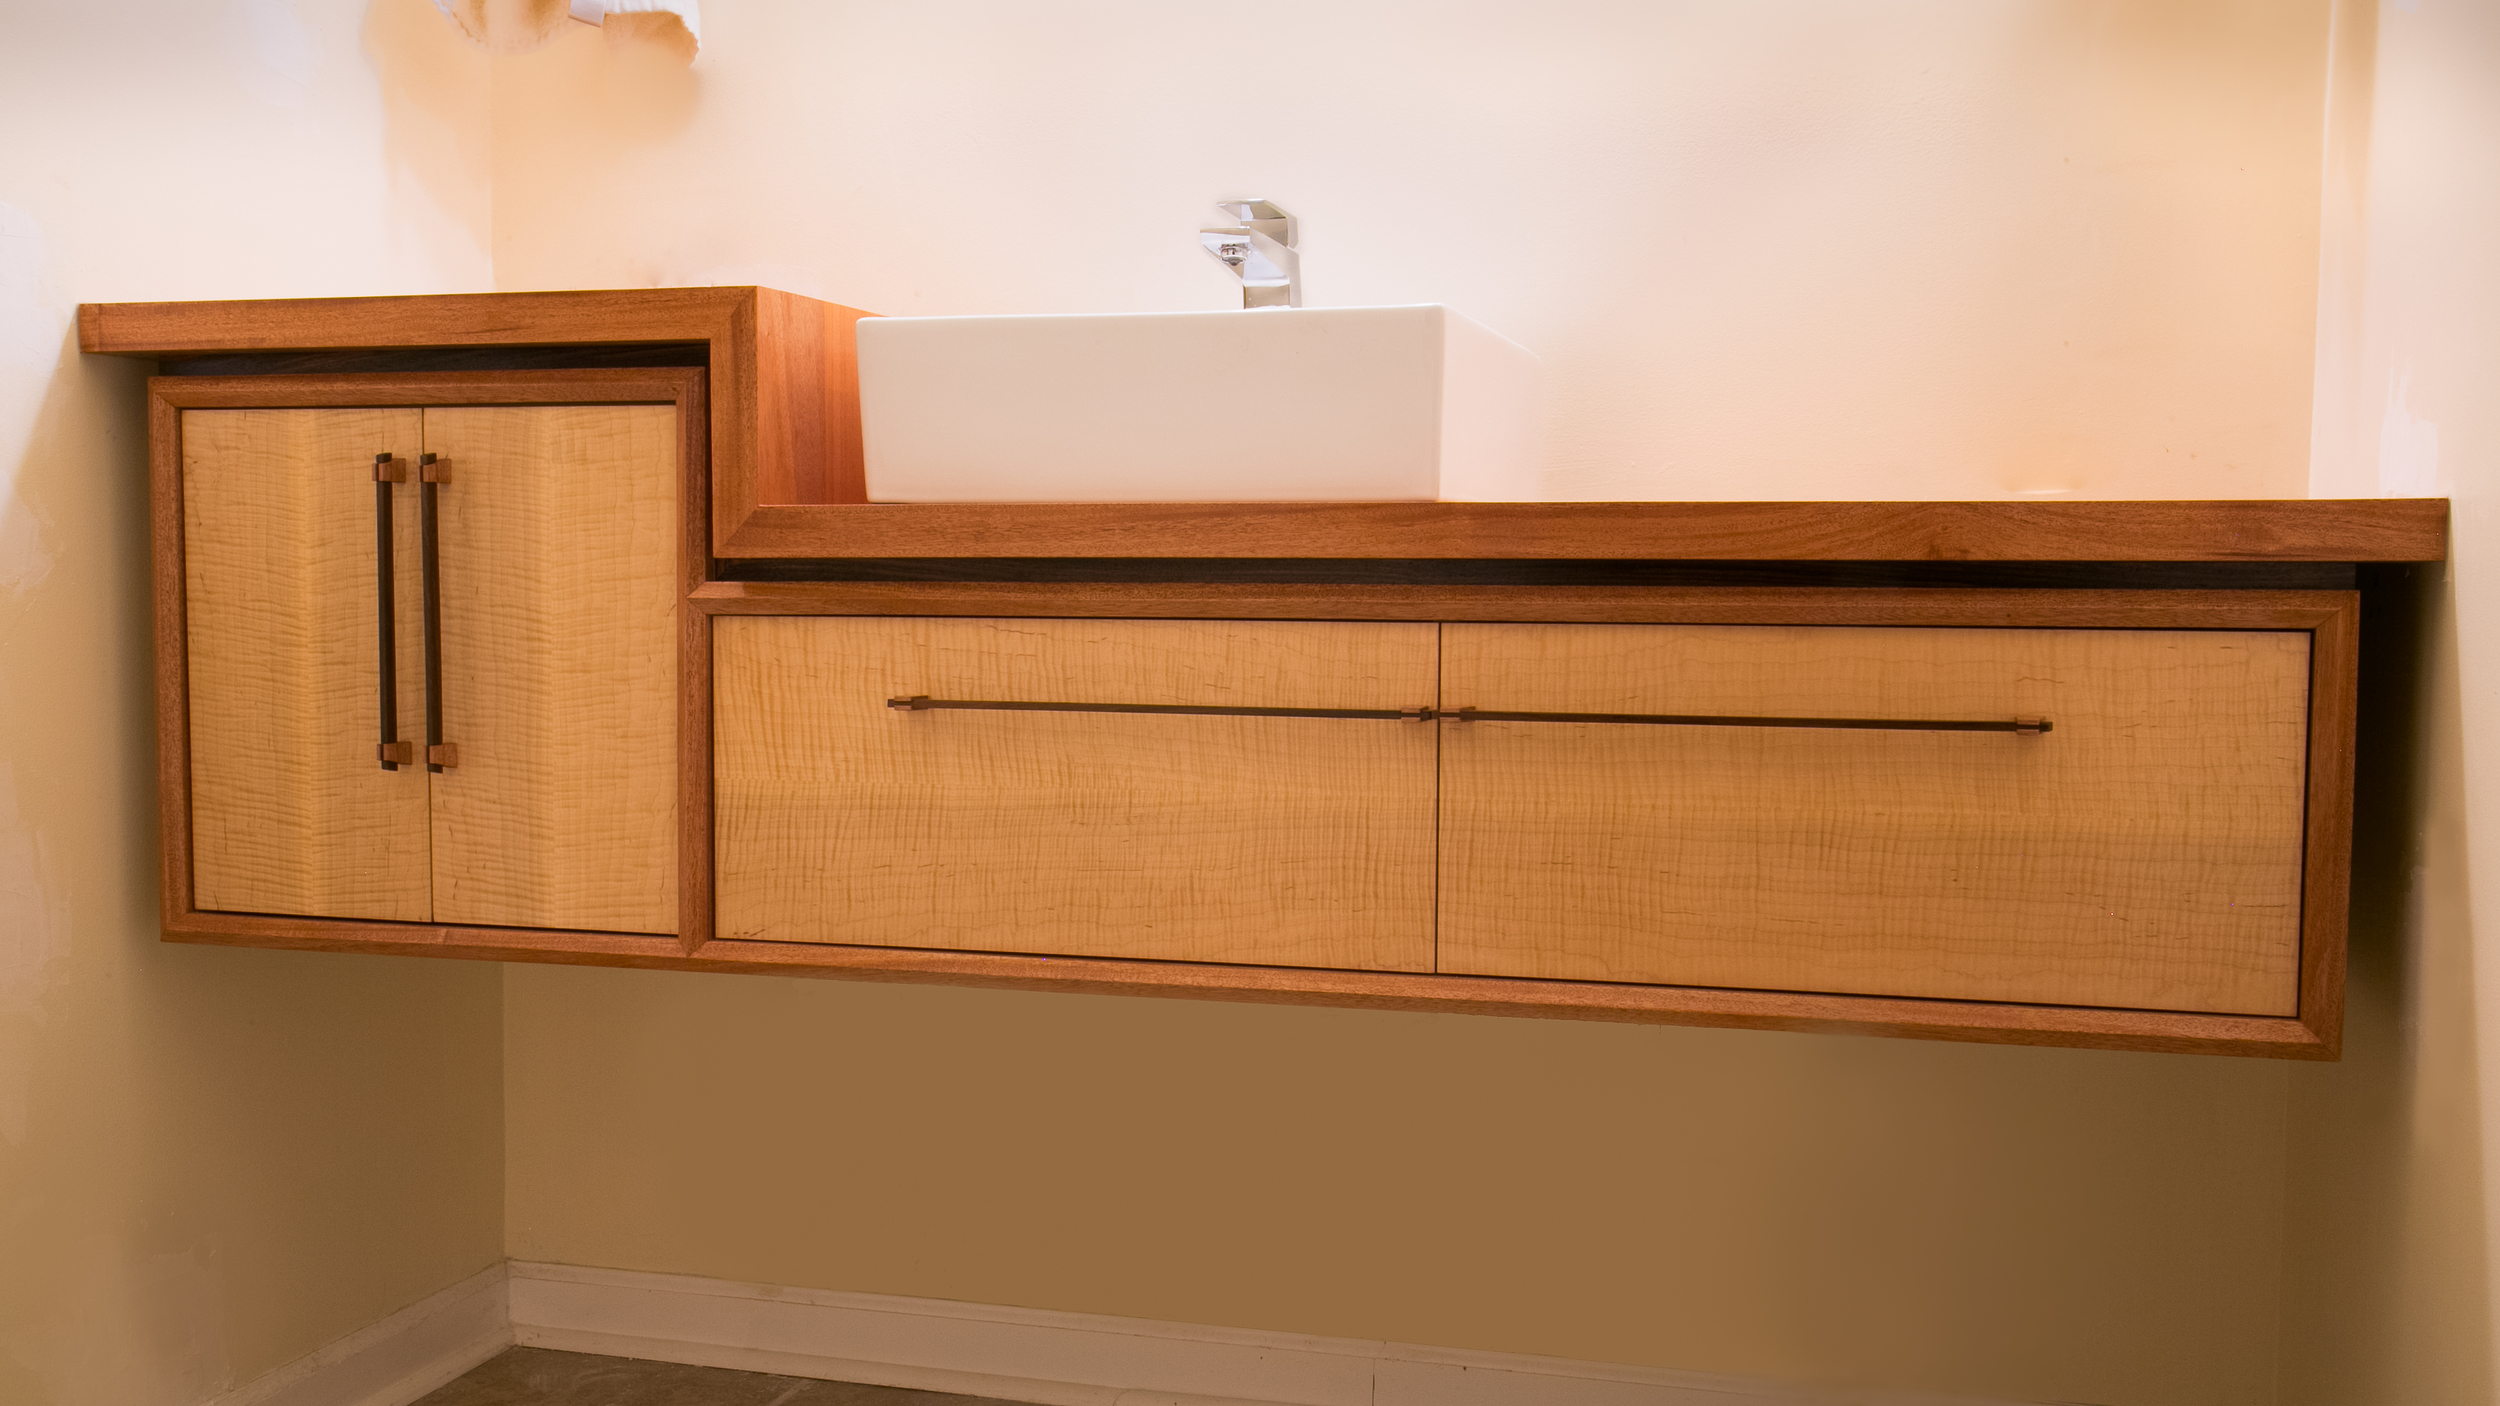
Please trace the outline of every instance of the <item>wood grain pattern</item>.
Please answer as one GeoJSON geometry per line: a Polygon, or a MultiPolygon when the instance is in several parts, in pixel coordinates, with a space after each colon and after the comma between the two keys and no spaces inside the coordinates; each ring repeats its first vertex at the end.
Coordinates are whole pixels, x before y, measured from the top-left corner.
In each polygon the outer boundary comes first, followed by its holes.
{"type": "Polygon", "coordinates": [[[160,377],[150,379],[151,393],[166,405],[181,408],[357,407],[585,403],[679,402],[700,400],[705,373],[694,368],[648,367],[513,370],[160,377]]]}
{"type": "MultiPolygon", "coordinates": [[[[189,813],[193,900],[207,909],[412,921],[430,919],[426,773],[417,767],[385,772],[377,763],[378,681],[374,456],[383,452],[414,459],[420,436],[417,411],[371,409],[187,410],[181,420],[188,693],[189,813]]],[[[417,644],[414,492],[395,488],[398,713],[404,726],[423,715],[417,644]]]]}
{"type": "Polygon", "coordinates": [[[2312,629],[2308,771],[2310,780],[2306,819],[2300,1015],[2330,1057],[2340,1057],[2350,911],[2358,708],[2358,593],[2346,595],[2341,608],[2312,629]]]}
{"type": "Polygon", "coordinates": [[[163,378],[150,378],[148,402],[149,518],[158,791],[159,912],[163,930],[169,933],[195,909],[192,871],[187,613],[185,583],[182,406],[166,390],[163,378]]]}
{"type": "Polygon", "coordinates": [[[753,300],[753,287],[716,287],[90,304],[81,306],[81,350],[92,353],[151,357],[229,351],[349,349],[476,345],[582,345],[710,341],[727,336],[730,313],[753,300]]]}
{"type": "Polygon", "coordinates": [[[1407,970],[1430,967],[1434,737],[1429,724],[1366,720],[896,712],[884,703],[899,694],[1001,700],[1363,708],[1419,707],[1433,690],[1434,629],[1426,625],[745,618],[716,620],[717,919],[722,937],[1407,970]]]}
{"type": "Polygon", "coordinates": [[[673,406],[432,407],[424,412],[424,446],[449,462],[451,481],[442,487],[441,569],[444,738],[459,748],[459,767],[434,775],[435,916],[446,922],[669,933],[677,927],[676,798],[679,534],[677,412],[673,406]]]}
{"type": "Polygon", "coordinates": [[[2038,736],[1482,722],[1444,726],[1441,970],[1473,974],[2296,1016],[2310,639],[2304,632],[1906,630],[1752,627],[1454,625],[1444,630],[1444,706],[1527,710],[1932,718],[2049,716],[2055,732],[2038,736]]]}
{"type": "Polygon", "coordinates": [[[756,334],[763,409],[755,493],[762,504],[865,503],[864,457],[858,401],[855,323],[868,313],[768,289],[757,289],[756,334]]]}
{"type": "Polygon", "coordinates": [[[2121,502],[1992,502],[1129,504],[757,506],[746,512],[716,493],[716,554],[726,558],[1105,557],[1372,559],[1552,559],[1862,561],[2429,561],[2446,556],[2447,503],[2443,499],[2121,502]]]}
{"type": "MultiPolygon", "coordinates": [[[[682,603],[676,609],[680,670],[677,683],[678,937],[682,950],[691,955],[713,936],[712,676],[711,617],[682,603]]],[[[692,379],[677,399],[679,442],[679,590],[687,595],[700,588],[710,573],[710,473],[703,382],[692,379]]]]}

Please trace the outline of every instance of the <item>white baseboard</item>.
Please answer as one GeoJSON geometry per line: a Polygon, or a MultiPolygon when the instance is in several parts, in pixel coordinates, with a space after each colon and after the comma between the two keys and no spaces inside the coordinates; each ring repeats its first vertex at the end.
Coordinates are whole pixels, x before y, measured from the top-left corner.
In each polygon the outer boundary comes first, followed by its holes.
{"type": "Polygon", "coordinates": [[[513,1337],[521,1345],[974,1395],[1049,1406],[1844,1406],[2012,1406],[1920,1395],[1816,1392],[1757,1380],[1521,1355],[1276,1333],[935,1300],[754,1285],[714,1279],[514,1261],[508,1288],[513,1337]]]}
{"type": "Polygon", "coordinates": [[[513,1344],[508,1307],[506,1265],[500,1263],[369,1326],[216,1397],[208,1406],[406,1406],[513,1344]]]}

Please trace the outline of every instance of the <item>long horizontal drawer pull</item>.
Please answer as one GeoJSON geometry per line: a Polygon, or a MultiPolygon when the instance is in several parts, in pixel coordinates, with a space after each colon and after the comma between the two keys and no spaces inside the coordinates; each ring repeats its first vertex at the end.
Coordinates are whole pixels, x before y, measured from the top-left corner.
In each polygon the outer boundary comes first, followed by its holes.
{"type": "Polygon", "coordinates": [[[1724,727],[1986,732],[2038,735],[2052,731],[2052,722],[2043,717],[2002,720],[1829,718],[1514,711],[1462,708],[1446,711],[1443,715],[1461,722],[1498,721],[1724,727]]]}
{"type": "Polygon", "coordinates": [[[955,700],[913,696],[887,699],[888,708],[907,711],[952,710],[1254,717],[1322,718],[1425,721],[1437,716],[1431,708],[1393,709],[1368,709],[1034,702],[955,700]]]}
{"type": "Polygon", "coordinates": [[[2037,735],[2053,730],[2047,718],[2017,718],[2006,720],[1817,718],[1513,711],[1466,708],[1359,709],[958,700],[911,696],[888,698],[887,707],[903,711],[952,710],[1205,716],[1324,718],[1420,721],[1444,718],[1460,722],[1493,721],[1735,727],[1985,732],[2037,735]]]}

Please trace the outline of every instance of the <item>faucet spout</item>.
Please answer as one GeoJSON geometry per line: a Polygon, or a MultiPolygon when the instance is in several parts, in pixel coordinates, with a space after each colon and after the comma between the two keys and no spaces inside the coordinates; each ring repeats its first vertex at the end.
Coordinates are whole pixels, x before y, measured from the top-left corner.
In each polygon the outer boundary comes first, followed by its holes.
{"type": "Polygon", "coordinates": [[[1199,232],[1203,248],[1242,280],[1244,308],[1301,307],[1297,222],[1292,215],[1264,199],[1219,201],[1216,208],[1231,219],[1228,223],[1209,224],[1199,232]]]}

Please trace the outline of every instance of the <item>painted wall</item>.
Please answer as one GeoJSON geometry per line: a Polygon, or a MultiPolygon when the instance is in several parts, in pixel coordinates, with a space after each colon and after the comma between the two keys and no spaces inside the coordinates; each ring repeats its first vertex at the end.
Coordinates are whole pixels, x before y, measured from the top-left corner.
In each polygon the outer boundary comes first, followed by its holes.
{"type": "MultiPolygon", "coordinates": [[[[2300,496],[2308,481],[2326,8],[2254,3],[1296,5],[1240,13],[1139,3],[878,5],[755,0],[706,7],[704,57],[688,71],[577,34],[495,66],[495,277],[506,287],[757,280],[893,313],[1222,307],[1232,293],[1189,234],[1211,196],[1254,187],[1302,213],[1315,304],[1446,299],[1538,349],[1554,372],[1549,488],[1561,496],[2300,496]]],[[[2271,1063],[518,967],[506,981],[509,1246],[526,1258],[1746,1373],[2145,1406],[2275,1400],[2290,1070],[2271,1063]]]]}
{"type": "Polygon", "coordinates": [[[489,61],[462,47],[426,0],[148,2],[122,8],[18,5],[0,62],[0,145],[0,1261],[0,1401],[189,1403],[374,1320],[498,1255],[1741,1372],[2112,1403],[2487,1400],[2488,1259],[2470,812],[2498,787],[2461,723],[2490,685],[2473,572],[2488,438],[2489,214],[2488,4],[2431,0],[2346,22],[2319,297],[2324,0],[2072,0],[1278,7],[1240,12],[1092,0],[1048,6],[717,0],[693,69],[571,29],[545,51],[489,61]],[[156,944],[137,368],[75,355],[69,309],[78,301],[757,280],[892,312],[1215,307],[1230,291],[1187,235],[1209,197],[1249,186],[1303,213],[1315,304],[1446,299],[1533,346],[1553,371],[1548,487],[1559,497],[2292,496],[2454,482],[2463,507],[2457,572],[2423,583],[2434,625],[2378,701],[2429,739],[2413,777],[2373,797],[2377,843],[2422,877],[2367,899],[2352,1064],[2337,1067],[797,982],[213,951],[156,944]]]}
{"type": "Polygon", "coordinates": [[[2283,1401],[2301,1406],[2384,1406],[2500,1400],[2493,1360],[2495,1042],[2500,1022],[2493,916],[2500,908],[2500,759],[2482,728],[2500,688],[2500,403],[2500,189],[2489,155],[2500,142],[2500,7],[2478,0],[2349,1],[2338,10],[2321,290],[2313,493],[2318,496],[2448,494],[2454,505],[2452,560],[2445,570],[2413,572],[2367,649],[2376,785],[2356,816],[2368,886],[2356,895],[2349,1048],[2344,1065],[2296,1070],[2291,1085],[2292,1145],[2283,1401]]]}
{"type": "Polygon", "coordinates": [[[2326,0],[1768,0],[1564,0],[1532,6],[1465,0],[1269,0],[1250,9],[1123,0],[895,5],[866,0],[743,0],[706,7],[704,55],[689,72],[654,53],[615,55],[586,28],[496,69],[495,277],[507,289],[758,281],[889,314],[1238,307],[1238,292],[1192,234],[1220,195],[1264,193],[1301,216],[1314,305],[1447,301],[1535,350],[1551,370],[1547,493],[1573,498],[2301,496],[2307,463],[2326,0]]]}
{"type": "Polygon", "coordinates": [[[15,1406],[188,1406],[355,1330],[491,1263],[501,1254],[500,980],[493,968],[168,946],[158,943],[142,365],[79,356],[72,323],[77,301],[455,289],[488,282],[483,122],[487,69],[454,43],[340,6],[155,1],[117,6],[9,4],[0,56],[0,336],[0,1401],[15,1406]],[[426,99],[384,97],[375,49],[396,75],[430,79],[426,99]]]}

